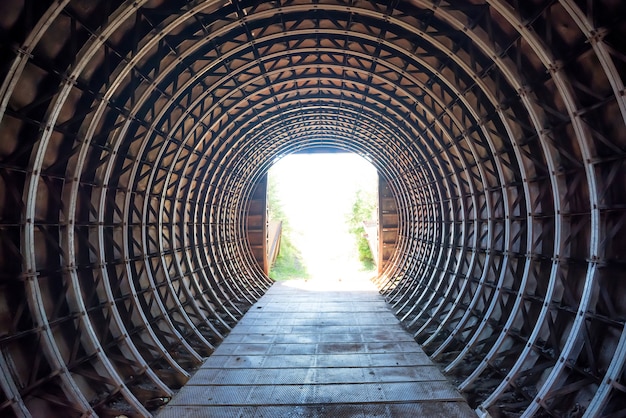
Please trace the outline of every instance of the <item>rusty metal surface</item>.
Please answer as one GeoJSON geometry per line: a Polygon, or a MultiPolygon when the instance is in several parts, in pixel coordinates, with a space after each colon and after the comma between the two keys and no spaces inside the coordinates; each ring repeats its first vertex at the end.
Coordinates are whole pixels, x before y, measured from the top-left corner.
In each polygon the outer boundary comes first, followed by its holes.
{"type": "Polygon", "coordinates": [[[181,387],[272,283],[252,256],[245,226],[254,186],[276,160],[290,153],[332,149],[360,154],[377,168],[396,204],[398,223],[395,250],[376,282],[398,318],[480,413],[504,416],[623,416],[626,412],[626,149],[626,2],[614,0],[322,0],[256,1],[118,0],[0,1],[0,416],[147,416],[181,387]]]}
{"type": "Polygon", "coordinates": [[[283,416],[315,416],[332,413],[336,416],[370,416],[375,411],[384,417],[405,416],[420,410],[440,411],[449,410],[453,416],[476,416],[458,392],[432,363],[389,310],[373,285],[369,283],[356,283],[354,291],[344,283],[339,290],[324,290],[323,287],[337,287],[337,283],[311,280],[277,283],[256,303],[189,381],[160,413],[158,417],[191,416],[195,413],[218,414],[233,416],[246,413],[262,416],[272,411],[283,416]],[[407,409],[402,413],[393,413],[400,405],[407,409]],[[243,343],[242,336],[251,339],[243,343]],[[263,338],[255,341],[255,335],[263,338]]]}

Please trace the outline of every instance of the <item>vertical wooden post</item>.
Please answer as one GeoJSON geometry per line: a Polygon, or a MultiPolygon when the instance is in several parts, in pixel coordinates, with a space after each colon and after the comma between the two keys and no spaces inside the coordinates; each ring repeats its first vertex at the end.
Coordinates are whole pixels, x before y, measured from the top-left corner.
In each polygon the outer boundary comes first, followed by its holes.
{"type": "Polygon", "coordinates": [[[379,274],[383,271],[386,265],[393,254],[397,243],[398,233],[398,212],[395,200],[387,181],[384,177],[379,175],[378,188],[378,213],[379,219],[378,244],[379,248],[378,253],[378,260],[377,265],[379,274]]]}
{"type": "Polygon", "coordinates": [[[259,265],[267,275],[269,272],[269,266],[267,254],[267,177],[265,174],[259,181],[256,186],[250,200],[247,218],[247,236],[254,256],[259,265]]]}

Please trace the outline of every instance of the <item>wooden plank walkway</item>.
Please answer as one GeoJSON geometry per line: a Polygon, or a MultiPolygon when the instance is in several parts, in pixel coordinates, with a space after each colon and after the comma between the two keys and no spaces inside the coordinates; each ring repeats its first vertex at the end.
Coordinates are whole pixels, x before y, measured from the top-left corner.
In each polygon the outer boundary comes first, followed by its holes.
{"type": "Polygon", "coordinates": [[[371,283],[360,281],[333,283],[333,290],[319,289],[319,283],[312,281],[278,282],[251,308],[212,355],[159,414],[158,418],[218,417],[475,417],[475,413],[406,331],[401,326],[371,283]]]}

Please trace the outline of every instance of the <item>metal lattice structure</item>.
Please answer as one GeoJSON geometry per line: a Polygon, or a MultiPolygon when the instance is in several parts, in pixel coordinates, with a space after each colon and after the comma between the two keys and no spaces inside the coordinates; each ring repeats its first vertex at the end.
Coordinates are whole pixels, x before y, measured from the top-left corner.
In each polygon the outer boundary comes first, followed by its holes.
{"type": "Polygon", "coordinates": [[[62,0],[1,2],[0,185],[0,416],[148,415],[186,381],[192,371],[271,284],[254,259],[246,235],[246,212],[253,187],[277,157],[316,147],[333,147],[361,154],[376,166],[396,198],[399,219],[397,249],[377,282],[400,319],[478,410],[506,416],[624,416],[626,412],[626,93],[626,4],[618,0],[290,1],[62,0]]]}

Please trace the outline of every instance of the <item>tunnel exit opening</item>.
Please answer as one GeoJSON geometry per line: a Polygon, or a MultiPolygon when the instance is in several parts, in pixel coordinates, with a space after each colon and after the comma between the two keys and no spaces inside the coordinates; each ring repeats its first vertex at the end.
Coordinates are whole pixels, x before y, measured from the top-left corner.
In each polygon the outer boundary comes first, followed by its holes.
{"type": "Polygon", "coordinates": [[[369,279],[376,274],[378,240],[377,227],[378,199],[378,173],[375,167],[364,158],[356,154],[344,152],[309,152],[289,155],[277,161],[268,172],[268,225],[282,222],[282,234],[279,254],[269,273],[270,277],[278,280],[302,278],[327,286],[332,286],[347,280],[369,279]]]}

